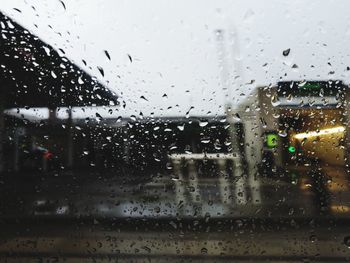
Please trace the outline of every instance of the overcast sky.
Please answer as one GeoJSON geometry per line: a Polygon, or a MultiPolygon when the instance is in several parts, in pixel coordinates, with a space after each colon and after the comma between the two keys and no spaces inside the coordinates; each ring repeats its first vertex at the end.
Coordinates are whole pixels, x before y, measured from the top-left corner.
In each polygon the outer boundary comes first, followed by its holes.
{"type": "Polygon", "coordinates": [[[349,72],[345,68],[350,65],[350,2],[346,0],[297,0],[293,1],[273,0],[243,0],[239,1],[225,0],[179,0],[175,1],[157,0],[148,1],[140,0],[63,0],[64,5],[58,0],[1,0],[1,10],[54,47],[63,48],[70,59],[96,76],[110,88],[120,94],[126,102],[126,108],[117,114],[125,116],[142,113],[147,116],[153,112],[157,116],[185,115],[191,107],[190,116],[224,114],[225,94],[230,96],[227,100],[234,106],[257,86],[275,83],[281,78],[286,80],[297,79],[339,79],[349,82],[349,72]],[[222,44],[218,41],[215,32],[218,28],[223,30],[224,38],[222,44]],[[100,75],[97,66],[104,67],[105,77],[100,75]],[[289,56],[284,57],[281,51],[291,48],[289,56]],[[104,50],[108,51],[111,57],[110,62],[104,54],[104,50]],[[83,66],[82,59],[87,61],[88,67],[83,66]],[[231,92],[224,92],[223,87],[228,87],[231,92]]]}

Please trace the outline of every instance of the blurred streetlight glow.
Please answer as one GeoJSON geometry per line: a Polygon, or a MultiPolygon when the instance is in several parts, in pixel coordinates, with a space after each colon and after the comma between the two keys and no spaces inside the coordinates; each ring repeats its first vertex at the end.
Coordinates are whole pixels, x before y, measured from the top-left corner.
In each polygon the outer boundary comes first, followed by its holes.
{"type": "Polygon", "coordinates": [[[294,138],[298,139],[302,139],[306,138],[319,136],[331,134],[337,133],[341,133],[345,131],[345,127],[341,126],[337,127],[324,129],[317,131],[313,131],[302,133],[296,134],[295,133],[294,138]]]}

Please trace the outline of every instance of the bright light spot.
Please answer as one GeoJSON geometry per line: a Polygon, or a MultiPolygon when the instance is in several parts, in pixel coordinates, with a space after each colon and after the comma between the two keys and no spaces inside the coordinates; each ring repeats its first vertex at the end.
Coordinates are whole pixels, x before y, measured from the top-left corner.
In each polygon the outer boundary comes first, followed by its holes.
{"type": "Polygon", "coordinates": [[[346,213],[350,212],[350,207],[345,205],[332,205],[331,207],[331,211],[335,213],[346,213]]]}
{"type": "Polygon", "coordinates": [[[293,136],[297,139],[302,139],[312,137],[320,136],[324,135],[337,133],[341,133],[345,131],[345,127],[341,126],[332,128],[324,129],[317,131],[313,131],[304,133],[300,133],[293,136]]]}
{"type": "Polygon", "coordinates": [[[288,150],[290,153],[295,153],[296,149],[294,148],[296,147],[290,146],[289,145],[288,150]]]}

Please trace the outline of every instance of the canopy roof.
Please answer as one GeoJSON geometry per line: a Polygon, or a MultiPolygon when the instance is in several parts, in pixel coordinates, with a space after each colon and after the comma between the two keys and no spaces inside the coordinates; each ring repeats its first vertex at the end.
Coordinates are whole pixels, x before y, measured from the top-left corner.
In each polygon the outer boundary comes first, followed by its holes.
{"type": "Polygon", "coordinates": [[[6,108],[21,107],[46,107],[53,108],[62,106],[88,106],[117,105],[117,96],[93,77],[65,57],[63,50],[59,50],[62,55],[49,45],[45,43],[5,15],[0,12],[0,29],[1,33],[0,50],[0,96],[3,100],[6,108]]]}

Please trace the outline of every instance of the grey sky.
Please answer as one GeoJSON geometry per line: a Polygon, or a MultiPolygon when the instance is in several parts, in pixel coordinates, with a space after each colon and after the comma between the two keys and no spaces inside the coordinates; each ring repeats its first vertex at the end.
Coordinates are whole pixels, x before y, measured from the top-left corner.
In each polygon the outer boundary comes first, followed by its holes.
{"type": "Polygon", "coordinates": [[[350,44],[350,2],[346,0],[331,1],[303,0],[290,1],[284,0],[250,0],[232,1],[228,0],[210,1],[179,0],[175,1],[155,0],[151,1],[137,0],[116,1],[112,0],[63,0],[67,9],[57,0],[1,0],[1,10],[53,46],[63,48],[67,56],[83,67],[81,59],[86,60],[91,68],[85,68],[122,96],[128,105],[117,114],[125,116],[141,112],[145,115],[167,116],[184,115],[193,106],[190,115],[208,115],[222,114],[225,94],[222,90],[222,79],[219,66],[218,47],[214,32],[217,28],[225,31],[224,53],[226,68],[230,73],[227,77],[231,96],[230,100],[234,107],[256,86],[274,83],[281,77],[285,79],[341,79],[349,83],[349,72],[345,68],[350,65],[348,42],[350,44]],[[290,56],[282,57],[282,50],[291,48],[290,56]],[[103,67],[105,71],[104,79],[98,72],[97,66],[103,67]],[[107,49],[113,59],[109,61],[102,51],[107,49]],[[21,13],[17,12],[13,8],[21,9],[21,13]],[[133,61],[129,61],[128,54],[132,57],[133,61]],[[238,74],[241,78],[234,80],[238,74]],[[147,101],[139,97],[145,96],[147,101]],[[291,68],[295,64],[298,68],[291,68]]]}

